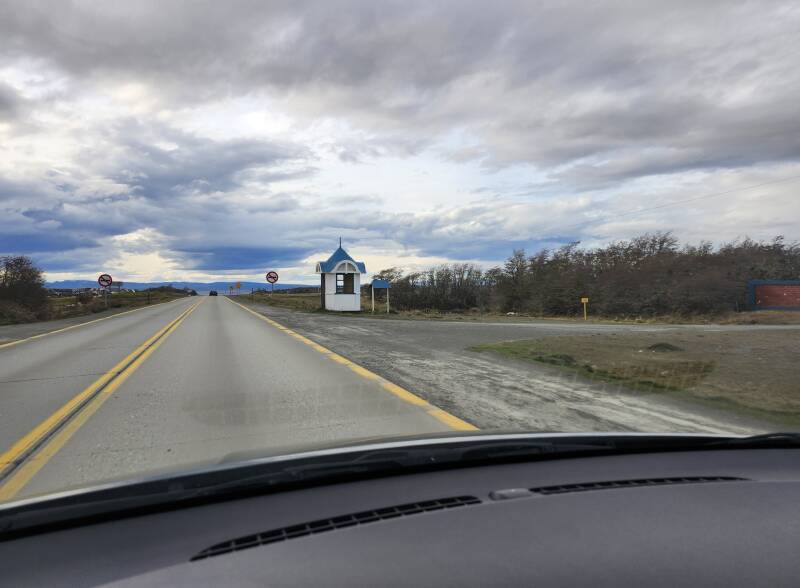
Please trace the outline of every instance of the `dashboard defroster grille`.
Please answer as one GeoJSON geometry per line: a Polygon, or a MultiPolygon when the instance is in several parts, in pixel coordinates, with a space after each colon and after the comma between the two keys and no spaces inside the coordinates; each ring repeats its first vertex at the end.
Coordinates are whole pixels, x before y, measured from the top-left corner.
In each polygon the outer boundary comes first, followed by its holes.
{"type": "Polygon", "coordinates": [[[214,545],[200,552],[190,560],[193,561],[254,547],[353,526],[366,524],[388,519],[471,505],[480,504],[480,500],[473,496],[458,496],[406,504],[354,513],[271,530],[234,539],[214,545]]]}
{"type": "Polygon", "coordinates": [[[654,478],[608,481],[580,483],[530,488],[531,492],[543,495],[561,494],[578,492],[636,487],[645,487],[666,485],[689,484],[740,481],[746,481],[742,478],[721,476],[710,476],[706,477],[680,477],[654,478]]]}

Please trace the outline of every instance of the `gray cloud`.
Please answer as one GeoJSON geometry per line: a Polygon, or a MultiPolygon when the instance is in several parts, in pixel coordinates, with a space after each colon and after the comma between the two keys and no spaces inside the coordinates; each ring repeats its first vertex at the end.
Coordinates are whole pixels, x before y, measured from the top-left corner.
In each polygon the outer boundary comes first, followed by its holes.
{"type": "MultiPolygon", "coordinates": [[[[800,15],[790,4],[710,2],[615,4],[572,2],[541,6],[525,1],[496,3],[487,11],[485,2],[241,2],[232,3],[137,2],[135,6],[116,4],[13,2],[0,7],[0,31],[7,54],[24,53],[43,58],[76,76],[147,80],[177,101],[201,101],[259,88],[292,97],[296,107],[314,117],[323,113],[344,116],[382,137],[384,148],[423,149],[435,135],[455,127],[466,128],[479,137],[494,165],[524,161],[545,168],[594,157],[603,160],[577,170],[585,183],[594,174],[599,181],[700,168],[745,166],[767,161],[795,160],[799,156],[797,90],[800,77],[794,58],[800,15]],[[634,154],[647,147],[670,152],[658,161],[634,154]]],[[[357,161],[358,154],[343,146],[340,157],[357,161]]]]}
{"type": "MultiPolygon", "coordinates": [[[[141,120],[129,119],[116,124],[111,130],[116,156],[103,158],[98,170],[116,182],[130,186],[134,193],[140,193],[149,199],[172,198],[185,192],[227,192],[239,187],[244,179],[255,181],[268,182],[306,175],[312,170],[308,167],[288,173],[284,170],[276,171],[276,166],[310,157],[308,151],[298,146],[251,139],[219,141],[199,137],[162,125],[145,124],[141,120]],[[171,147],[158,147],[165,142],[171,147]]],[[[88,152],[86,158],[100,158],[97,148],[88,152]]]]}
{"type": "Polygon", "coordinates": [[[15,91],[8,85],[0,82],[0,120],[6,120],[14,118],[21,106],[21,101],[15,91]]]}
{"type": "MultiPolygon", "coordinates": [[[[79,152],[74,169],[22,183],[0,178],[0,205],[8,214],[9,223],[0,242],[0,252],[61,253],[99,245],[100,240],[146,228],[153,228],[170,237],[169,244],[183,262],[195,235],[201,235],[207,249],[239,237],[237,226],[243,217],[294,210],[299,203],[292,195],[271,192],[272,183],[311,174],[310,155],[302,146],[258,140],[237,140],[219,141],[203,138],[156,123],[145,124],[134,119],[122,119],[102,130],[79,152]]],[[[189,260],[188,267],[197,265],[189,260]]]]}
{"type": "MultiPolygon", "coordinates": [[[[564,2],[540,5],[524,0],[487,4],[482,1],[212,2],[97,3],[19,0],[0,4],[0,62],[48,72],[37,84],[54,88],[27,97],[0,79],[0,118],[20,123],[9,132],[48,135],[49,114],[75,111],[82,91],[101,94],[132,82],[146,85],[159,104],[146,118],[126,111],[89,125],[90,111],[74,122],[69,163],[51,162],[21,178],[0,177],[0,227],[4,232],[0,250],[37,251],[61,269],[105,239],[150,227],[164,237],[158,244],[169,258],[193,268],[250,268],[274,262],[291,263],[327,245],[345,230],[358,242],[385,240],[408,244],[429,255],[492,259],[518,245],[549,242],[553,234],[536,234],[562,218],[544,203],[498,210],[498,201],[460,207],[450,213],[378,213],[381,195],[361,194],[356,199],[329,199],[307,187],[287,189],[285,183],[312,179],[320,164],[315,154],[328,153],[349,166],[384,156],[418,154],[432,147],[455,163],[483,166],[487,173],[518,164],[533,166],[547,181],[516,186],[516,197],[611,189],[647,177],[726,170],[745,178],[748,170],[798,163],[800,156],[800,80],[795,47],[800,31],[800,11],[791,3],[712,2],[616,3],[564,2]],[[331,118],[345,121],[353,133],[318,145],[264,139],[214,139],[167,122],[179,111],[244,96],[283,104],[300,126],[331,118]],[[447,142],[453,132],[469,138],[468,145],[447,142]]],[[[593,211],[587,201],[564,214],[564,218],[593,211]]],[[[608,211],[631,209],[631,199],[622,197],[608,211]]]]}

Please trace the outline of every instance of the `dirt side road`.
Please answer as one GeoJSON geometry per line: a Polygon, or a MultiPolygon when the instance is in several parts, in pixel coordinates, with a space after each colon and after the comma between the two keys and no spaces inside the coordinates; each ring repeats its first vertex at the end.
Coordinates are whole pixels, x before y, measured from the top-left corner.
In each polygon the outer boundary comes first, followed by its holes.
{"type": "Polygon", "coordinates": [[[352,318],[321,313],[303,313],[253,303],[253,308],[310,338],[424,397],[433,403],[483,429],[502,429],[552,431],[611,431],[698,432],[747,434],[776,429],[773,424],[684,400],[631,391],[616,383],[593,382],[577,374],[570,374],[554,367],[469,351],[467,347],[491,342],[580,333],[653,333],[703,329],[738,331],[757,329],[794,329],[800,331],[798,327],[631,325],[439,322],[352,318]]]}

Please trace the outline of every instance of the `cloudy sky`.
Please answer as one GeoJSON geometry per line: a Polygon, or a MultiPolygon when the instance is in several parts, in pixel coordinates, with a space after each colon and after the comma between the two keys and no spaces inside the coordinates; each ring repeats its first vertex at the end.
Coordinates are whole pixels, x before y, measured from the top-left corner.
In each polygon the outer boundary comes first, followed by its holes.
{"type": "Polygon", "coordinates": [[[283,281],[313,281],[313,261],[328,256],[341,236],[350,252],[373,271],[393,265],[411,268],[459,259],[492,266],[521,246],[530,251],[574,240],[593,245],[654,230],[671,230],[684,241],[800,236],[800,5],[796,2],[670,2],[398,1],[237,1],[5,1],[0,4],[0,253],[32,255],[51,279],[94,278],[101,270],[127,280],[262,278],[266,269],[279,269],[283,281]]]}

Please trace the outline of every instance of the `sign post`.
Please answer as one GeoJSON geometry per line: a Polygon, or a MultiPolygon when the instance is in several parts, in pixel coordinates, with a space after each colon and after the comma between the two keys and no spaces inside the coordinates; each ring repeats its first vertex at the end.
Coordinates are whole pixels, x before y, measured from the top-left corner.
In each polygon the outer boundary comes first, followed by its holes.
{"type": "Polygon", "coordinates": [[[374,279],[373,278],[371,286],[372,307],[371,310],[373,314],[375,311],[375,288],[382,288],[386,289],[386,309],[387,315],[390,311],[389,300],[389,295],[390,283],[388,280],[374,279]]]}
{"type": "Polygon", "coordinates": [[[271,288],[270,295],[274,292],[274,284],[278,281],[279,277],[278,272],[272,271],[267,272],[265,277],[267,282],[271,284],[271,288]]]}
{"type": "Polygon", "coordinates": [[[108,288],[112,285],[113,281],[112,277],[108,274],[103,273],[98,278],[98,283],[103,290],[104,294],[105,307],[108,308],[108,288]]]}
{"type": "Polygon", "coordinates": [[[588,320],[588,308],[589,298],[587,297],[582,297],[581,300],[582,305],[583,303],[584,319],[585,321],[588,320]]]}

